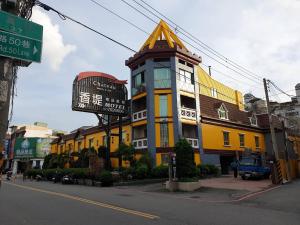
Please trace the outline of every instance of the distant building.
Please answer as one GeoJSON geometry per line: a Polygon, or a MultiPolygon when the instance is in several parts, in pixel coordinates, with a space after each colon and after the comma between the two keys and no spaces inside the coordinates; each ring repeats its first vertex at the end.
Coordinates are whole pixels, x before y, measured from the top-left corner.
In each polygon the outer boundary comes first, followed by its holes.
{"type": "Polygon", "coordinates": [[[51,148],[50,144],[52,140],[56,138],[57,131],[49,128],[46,123],[36,122],[32,125],[14,125],[10,127],[10,134],[7,138],[8,145],[7,154],[7,159],[6,168],[12,168],[14,172],[23,172],[27,168],[38,168],[42,167],[44,161],[44,157],[49,153],[51,148]]]}

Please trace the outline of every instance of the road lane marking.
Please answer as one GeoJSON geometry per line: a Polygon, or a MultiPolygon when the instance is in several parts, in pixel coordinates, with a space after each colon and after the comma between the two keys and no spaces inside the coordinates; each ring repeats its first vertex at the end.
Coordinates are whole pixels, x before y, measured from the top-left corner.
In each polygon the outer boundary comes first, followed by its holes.
{"type": "Polygon", "coordinates": [[[70,195],[57,192],[49,191],[37,188],[21,185],[5,182],[3,183],[10,185],[29,190],[57,196],[82,202],[85,203],[94,205],[99,206],[105,208],[111,209],[117,211],[124,212],[122,213],[130,214],[142,217],[149,219],[159,219],[159,217],[155,215],[150,214],[138,211],[120,207],[108,204],[83,198],[70,195]]]}

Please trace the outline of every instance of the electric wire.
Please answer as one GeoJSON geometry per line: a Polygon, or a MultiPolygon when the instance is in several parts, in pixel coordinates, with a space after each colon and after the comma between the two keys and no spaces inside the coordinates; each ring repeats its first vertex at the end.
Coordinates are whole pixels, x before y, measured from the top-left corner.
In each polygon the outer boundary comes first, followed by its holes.
{"type": "MultiPolygon", "coordinates": [[[[139,52],[135,50],[108,36],[103,34],[96,30],[81,22],[76,20],[69,16],[68,16],[57,10],[39,1],[36,1],[36,5],[39,6],[48,11],[53,11],[58,14],[61,18],[68,19],[88,29],[113,42],[123,47],[132,52],[136,53],[139,52]]],[[[236,102],[236,99],[232,97],[218,91],[217,92],[218,94],[223,96],[236,102]]],[[[204,84],[200,83],[201,82],[196,82],[198,85],[211,90],[212,87],[209,87],[204,84]]],[[[176,70],[170,69],[172,71],[180,77],[183,74],[178,73],[176,70]]],[[[161,66],[163,66],[165,65],[158,62],[154,62],[157,64],[161,66]]],[[[242,100],[238,103],[243,104],[242,100]]]]}
{"type": "MultiPolygon", "coordinates": [[[[260,82],[256,80],[253,80],[256,78],[251,78],[244,74],[243,74],[235,69],[234,69],[217,59],[216,59],[205,52],[192,44],[184,39],[182,37],[181,40],[193,48],[197,50],[209,58],[223,66],[228,69],[229,69],[234,72],[244,77],[245,78],[250,80],[255,83],[260,84],[260,82]]],[[[156,24],[158,24],[158,22],[157,22],[145,14],[140,10],[133,6],[131,4],[124,0],[120,0],[138,12],[143,15],[150,20],[156,24]]],[[[257,77],[256,79],[258,79],[257,77]]]]}
{"type": "MultiPolygon", "coordinates": [[[[98,2],[94,0],[89,0],[96,4],[100,7],[111,13],[119,18],[124,21],[132,25],[139,30],[151,36],[153,35],[139,27],[128,20],[121,16],[115,12],[109,9],[98,2]]],[[[229,75],[225,75],[225,74],[219,71],[218,72],[218,73],[227,77],[228,79],[228,77],[235,81],[243,83],[249,86],[250,85],[249,84],[242,81],[236,79],[229,75]]],[[[205,66],[208,68],[210,67],[208,66],[203,63],[201,64],[205,66]]],[[[126,1],[122,1],[125,3],[129,5],[130,6],[126,1]]],[[[213,70],[217,72],[217,70],[213,69],[213,70]]],[[[255,87],[257,88],[257,84],[255,87]]],[[[154,21],[153,21],[153,22],[157,23],[154,21]]],[[[255,81],[256,83],[258,82],[256,81],[255,81]]],[[[254,86],[250,86],[251,87],[255,86],[253,85],[254,86]]],[[[247,78],[246,76],[245,78],[247,78]]]]}
{"type": "Polygon", "coordinates": [[[289,97],[296,97],[293,95],[291,95],[287,93],[277,86],[273,81],[269,80],[267,81],[275,88],[282,93],[289,97]]]}
{"type": "Polygon", "coordinates": [[[70,20],[86,28],[109,40],[131,51],[132,52],[136,53],[136,51],[122,43],[102,33],[87,25],[71,17],[66,15],[51,7],[39,1],[35,1],[36,5],[41,7],[47,11],[49,11],[51,10],[58,14],[63,20],[69,19],[70,20]]]}
{"type": "MultiPolygon", "coordinates": [[[[260,76],[240,65],[231,60],[219,52],[215,50],[196,37],[189,32],[187,31],[183,28],[167,17],[152,6],[143,0],[140,1],[156,12],[161,16],[171,23],[175,25],[175,27],[181,29],[177,32],[179,32],[183,34],[180,30],[181,30],[194,39],[194,42],[197,42],[202,47],[213,54],[221,59],[222,57],[226,62],[230,62],[236,66],[240,68],[240,70],[242,70],[252,74],[258,78],[262,79],[264,78],[260,76]]],[[[137,1],[133,0],[135,2],[140,5],[137,1]]]]}

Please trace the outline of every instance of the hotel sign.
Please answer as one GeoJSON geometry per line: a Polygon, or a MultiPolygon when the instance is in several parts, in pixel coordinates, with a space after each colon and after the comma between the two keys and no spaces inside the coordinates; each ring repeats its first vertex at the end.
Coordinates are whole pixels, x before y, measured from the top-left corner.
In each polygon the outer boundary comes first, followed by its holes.
{"type": "Polygon", "coordinates": [[[127,115],[128,111],[127,99],[128,95],[127,89],[125,85],[128,81],[122,81],[115,78],[114,76],[98,72],[81,72],[75,79],[73,83],[72,108],[72,110],[76,111],[80,111],[101,114],[113,115],[122,116],[127,115]]]}

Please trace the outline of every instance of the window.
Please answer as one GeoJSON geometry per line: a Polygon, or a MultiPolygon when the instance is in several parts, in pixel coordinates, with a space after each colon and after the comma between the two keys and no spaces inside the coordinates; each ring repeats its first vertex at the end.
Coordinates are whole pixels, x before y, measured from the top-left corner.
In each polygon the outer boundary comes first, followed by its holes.
{"type": "Polygon", "coordinates": [[[126,139],[126,131],[122,131],[122,142],[125,143],[126,139]]]}
{"type": "Polygon", "coordinates": [[[169,146],[168,135],[168,124],[166,123],[161,123],[160,126],[160,143],[161,141],[160,146],[163,147],[167,147],[169,146]]]}
{"type": "Polygon", "coordinates": [[[168,114],[168,106],[167,95],[159,95],[159,106],[160,116],[162,117],[166,117],[168,114]]]}
{"type": "Polygon", "coordinates": [[[218,110],[219,117],[220,119],[224,119],[228,120],[228,112],[224,104],[222,104],[220,108],[218,110]]]}
{"type": "Polygon", "coordinates": [[[181,69],[179,69],[180,79],[180,81],[192,84],[194,84],[194,77],[192,73],[181,69]]]}
{"type": "Polygon", "coordinates": [[[145,81],[144,78],[145,80],[144,75],[144,71],[140,73],[139,73],[133,77],[133,87],[136,88],[137,88],[142,85],[145,81]]]}
{"type": "Polygon", "coordinates": [[[81,152],[81,142],[78,142],[78,152],[81,152]]]}
{"type": "Polygon", "coordinates": [[[102,140],[103,146],[107,147],[107,140],[106,136],[102,136],[102,140]]]}
{"type": "Polygon", "coordinates": [[[154,69],[154,88],[170,88],[171,86],[171,78],[170,69],[168,68],[158,68],[154,69]]]}
{"type": "Polygon", "coordinates": [[[217,98],[217,89],[215,88],[211,88],[211,96],[217,98]]]}
{"type": "Polygon", "coordinates": [[[161,156],[161,164],[164,165],[168,165],[169,163],[169,154],[165,153],[162,153],[161,156]]]}
{"type": "Polygon", "coordinates": [[[259,137],[257,136],[255,136],[255,144],[256,148],[260,148],[259,139],[259,137]]]}
{"type": "Polygon", "coordinates": [[[145,80],[144,71],[140,73],[139,73],[132,78],[132,93],[134,96],[137,92],[141,91],[145,83],[145,80]]]}
{"type": "Polygon", "coordinates": [[[71,143],[69,143],[68,146],[68,150],[71,151],[73,150],[73,147],[71,143]]]}
{"type": "Polygon", "coordinates": [[[92,137],[90,140],[89,138],[89,143],[88,147],[90,148],[94,145],[93,144],[94,139],[92,137]]]}
{"type": "Polygon", "coordinates": [[[245,147],[245,135],[243,134],[239,134],[240,147],[245,147]]]}
{"type": "Polygon", "coordinates": [[[230,144],[229,136],[229,132],[225,131],[223,131],[223,134],[224,146],[229,146],[230,144]]]}
{"type": "Polygon", "coordinates": [[[251,118],[250,116],[250,121],[251,125],[256,126],[257,126],[257,117],[254,115],[253,114],[251,118]]]}

